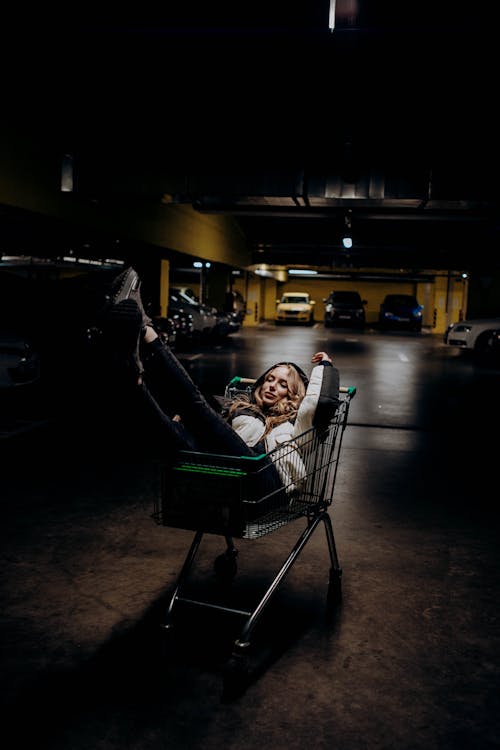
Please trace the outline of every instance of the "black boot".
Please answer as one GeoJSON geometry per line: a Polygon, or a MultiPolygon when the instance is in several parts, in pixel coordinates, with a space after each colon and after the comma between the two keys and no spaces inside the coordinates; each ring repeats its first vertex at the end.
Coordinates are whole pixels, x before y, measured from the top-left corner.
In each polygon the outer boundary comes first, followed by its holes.
{"type": "Polygon", "coordinates": [[[142,319],[142,326],[143,328],[151,324],[151,318],[146,315],[143,305],[140,292],[141,282],[138,274],[132,267],[128,267],[113,280],[109,295],[109,302],[111,306],[119,305],[123,300],[133,300],[137,305],[141,313],[142,319]]]}
{"type": "Polygon", "coordinates": [[[104,345],[103,349],[112,367],[118,371],[122,371],[132,378],[132,382],[137,382],[144,371],[144,367],[140,355],[139,349],[143,331],[143,314],[136,302],[132,299],[124,299],[111,307],[103,326],[104,345]]]}

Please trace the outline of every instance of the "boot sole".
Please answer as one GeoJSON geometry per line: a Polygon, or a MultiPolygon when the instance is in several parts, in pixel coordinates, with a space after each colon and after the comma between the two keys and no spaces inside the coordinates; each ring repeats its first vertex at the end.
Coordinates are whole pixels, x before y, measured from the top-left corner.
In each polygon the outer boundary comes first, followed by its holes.
{"type": "Polygon", "coordinates": [[[137,290],[140,286],[140,281],[139,277],[135,271],[126,274],[118,291],[113,295],[112,300],[113,304],[117,304],[121,297],[124,299],[128,299],[131,293],[137,290]]]}

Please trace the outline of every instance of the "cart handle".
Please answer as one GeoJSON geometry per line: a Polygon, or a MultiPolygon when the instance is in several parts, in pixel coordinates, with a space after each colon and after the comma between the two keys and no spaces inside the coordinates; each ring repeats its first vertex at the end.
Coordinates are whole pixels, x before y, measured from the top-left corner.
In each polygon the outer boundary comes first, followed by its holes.
{"type": "Polygon", "coordinates": [[[340,386],[339,388],[339,392],[347,394],[352,398],[355,396],[356,392],[356,387],[352,386],[340,386]]]}
{"type": "Polygon", "coordinates": [[[241,384],[252,384],[256,382],[256,379],[252,378],[245,378],[237,376],[234,376],[229,383],[229,386],[241,384]]]}

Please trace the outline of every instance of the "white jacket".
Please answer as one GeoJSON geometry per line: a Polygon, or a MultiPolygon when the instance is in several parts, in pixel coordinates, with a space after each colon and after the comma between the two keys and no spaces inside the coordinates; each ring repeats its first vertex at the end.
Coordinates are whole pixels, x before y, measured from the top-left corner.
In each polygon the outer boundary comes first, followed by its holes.
{"type": "MultiPolygon", "coordinates": [[[[329,405],[329,417],[332,412],[331,404],[338,405],[338,372],[328,364],[319,364],[313,368],[306,391],[294,422],[287,421],[276,426],[265,436],[264,443],[266,453],[273,451],[272,457],[284,486],[290,491],[296,490],[308,472],[300,452],[300,442],[295,440],[314,425],[321,399],[329,405]]],[[[234,417],[231,424],[240,437],[251,447],[255,447],[263,438],[265,427],[264,423],[259,417],[244,412],[234,417]]]]}

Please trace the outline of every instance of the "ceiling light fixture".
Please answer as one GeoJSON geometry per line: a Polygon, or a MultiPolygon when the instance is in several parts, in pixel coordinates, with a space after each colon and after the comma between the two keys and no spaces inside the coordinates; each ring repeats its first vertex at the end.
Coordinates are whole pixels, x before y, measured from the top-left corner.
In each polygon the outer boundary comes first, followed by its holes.
{"type": "Polygon", "coordinates": [[[329,29],[332,33],[335,28],[335,16],[336,0],[330,0],[329,9],[329,29]]]}
{"type": "Polygon", "coordinates": [[[351,234],[352,222],[352,216],[350,208],[344,217],[345,227],[345,233],[343,237],[342,242],[344,248],[348,249],[352,248],[353,243],[351,234]]]}

